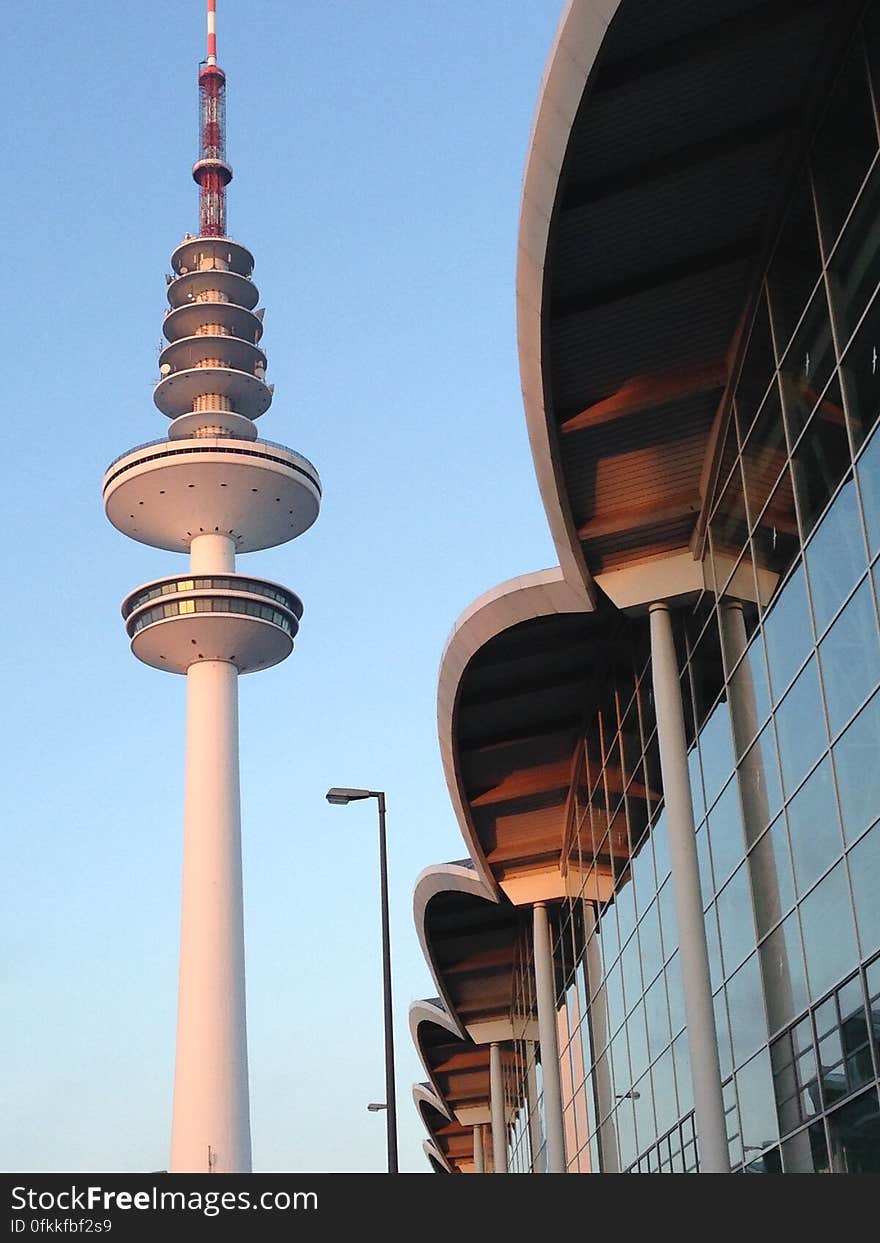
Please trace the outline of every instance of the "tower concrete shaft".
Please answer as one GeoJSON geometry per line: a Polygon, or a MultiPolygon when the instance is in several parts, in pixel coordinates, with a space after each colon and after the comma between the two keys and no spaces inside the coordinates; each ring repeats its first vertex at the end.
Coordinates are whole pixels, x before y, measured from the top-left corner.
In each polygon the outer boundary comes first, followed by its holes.
{"type": "Polygon", "coordinates": [[[239,780],[237,680],[240,674],[267,668],[285,659],[293,649],[303,605],[288,587],[237,571],[236,555],[280,545],[301,535],[318,516],[321,492],[317,471],[304,457],[280,444],[258,439],[255,422],[270,406],[274,391],[265,379],[267,360],[261,346],[263,315],[252,276],[253,255],[225,234],[225,186],[228,182],[222,109],[226,79],[216,64],[215,0],[208,0],[209,57],[200,74],[200,92],[208,77],[222,88],[202,111],[201,158],[193,172],[200,187],[200,233],[186,238],[172,253],[162,349],[154,403],[170,421],[167,437],[133,449],[112,463],[104,475],[103,496],[108,519],[126,536],[151,546],[190,555],[189,570],[141,585],[123,600],[122,611],[133,654],[152,667],[187,676],[186,770],[180,968],[171,1165],[172,1172],[248,1172],[251,1167],[239,780]]]}

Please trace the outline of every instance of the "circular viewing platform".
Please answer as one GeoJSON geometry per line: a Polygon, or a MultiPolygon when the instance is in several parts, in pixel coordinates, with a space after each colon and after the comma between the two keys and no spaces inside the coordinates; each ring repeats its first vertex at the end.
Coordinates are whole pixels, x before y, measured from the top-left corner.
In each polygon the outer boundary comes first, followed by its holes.
{"type": "Polygon", "coordinates": [[[230,337],[242,339],[256,345],[262,335],[263,327],[261,319],[251,310],[231,302],[205,301],[193,300],[168,312],[163,323],[163,334],[170,343],[199,335],[208,326],[221,323],[230,337]]]}
{"type": "Polygon", "coordinates": [[[195,237],[186,239],[172,251],[171,262],[173,271],[179,275],[209,269],[230,271],[249,278],[254,269],[254,257],[247,248],[229,238],[195,237]]]}
{"type": "Polygon", "coordinates": [[[272,390],[263,380],[249,372],[223,365],[193,367],[173,372],[157,384],[153,395],[155,406],[171,420],[194,410],[195,399],[212,394],[220,394],[230,399],[233,411],[251,419],[259,418],[271,406],[272,390]]]}
{"type": "Polygon", "coordinates": [[[219,293],[230,303],[249,309],[255,308],[259,300],[259,291],[249,278],[230,271],[221,271],[195,271],[180,275],[172,279],[167,292],[169,304],[174,309],[187,305],[209,295],[219,293]]]}
{"type": "Polygon", "coordinates": [[[147,545],[183,553],[197,535],[216,532],[232,537],[237,552],[250,552],[280,545],[301,535],[318,517],[322,488],[316,469],[306,458],[286,447],[269,441],[203,437],[187,439],[159,440],[129,451],[109,466],[102,485],[107,517],[122,533],[147,545]]]}
{"type": "Polygon", "coordinates": [[[223,661],[235,665],[240,673],[251,672],[279,663],[291,653],[303,610],[301,600],[291,590],[271,582],[242,575],[228,574],[168,577],[148,583],[131,592],[122,603],[122,612],[134,656],[153,667],[182,674],[195,662],[207,660],[223,661]]]}

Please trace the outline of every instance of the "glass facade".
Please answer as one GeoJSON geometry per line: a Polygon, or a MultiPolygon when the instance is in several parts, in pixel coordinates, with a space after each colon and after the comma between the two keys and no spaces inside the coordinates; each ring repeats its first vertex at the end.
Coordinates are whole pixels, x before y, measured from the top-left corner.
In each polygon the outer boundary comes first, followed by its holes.
{"type": "MultiPolygon", "coordinates": [[[[760,290],[720,448],[720,467],[705,537],[706,581],[714,587],[675,615],[701,885],[731,1166],[745,1172],[880,1171],[880,630],[877,619],[880,581],[880,124],[880,22],[872,5],[855,35],[793,190],[760,290]]],[[[571,896],[557,908],[554,925],[567,1166],[573,1171],[694,1171],[700,1167],[652,687],[648,622],[621,617],[607,621],[606,657],[575,764],[564,853],[571,896]]],[[[540,1060],[523,1034],[511,1077],[511,1169],[538,1168],[542,1148],[540,1060]]],[[[527,952],[522,953],[514,1019],[524,1034],[535,1013],[527,952]]]]}

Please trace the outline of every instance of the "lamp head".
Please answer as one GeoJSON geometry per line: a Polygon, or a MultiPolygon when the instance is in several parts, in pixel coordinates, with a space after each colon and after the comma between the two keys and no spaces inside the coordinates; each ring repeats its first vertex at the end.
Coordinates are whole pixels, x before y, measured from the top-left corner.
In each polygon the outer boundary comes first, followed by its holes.
{"type": "Polygon", "coordinates": [[[367,1106],[367,1110],[370,1112],[376,1112],[381,1111],[387,1109],[387,1104],[383,1103],[369,1103],[367,1106]]]}
{"type": "Polygon", "coordinates": [[[346,805],[350,802],[366,799],[373,796],[373,792],[368,790],[361,789],[343,788],[334,787],[327,791],[326,798],[329,804],[336,805],[346,805]]]}

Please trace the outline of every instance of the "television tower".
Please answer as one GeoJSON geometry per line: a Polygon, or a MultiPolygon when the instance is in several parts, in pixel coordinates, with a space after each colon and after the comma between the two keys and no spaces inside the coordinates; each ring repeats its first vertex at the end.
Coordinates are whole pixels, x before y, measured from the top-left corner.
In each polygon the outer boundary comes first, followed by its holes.
{"type": "Polygon", "coordinates": [[[301,601],[289,588],[236,571],[236,555],[279,545],[302,534],[318,516],[321,492],[318,474],[306,459],[284,446],[258,439],[254,421],[268,409],[274,392],[265,380],[266,356],[260,346],[263,324],[250,251],[226,235],[226,188],[233,175],[225,151],[225,76],[216,59],[216,0],[207,0],[208,47],[198,75],[201,115],[200,153],[192,174],[200,189],[199,235],[186,237],[172,254],[163,332],[168,343],[161,351],[154,404],[170,421],[167,438],[128,451],[107,469],[102,493],[109,521],[130,538],[170,552],[189,553],[189,570],[144,584],[127,595],[121,609],[134,655],[151,667],[186,676],[187,709],[181,942],[171,1161],[171,1172],[249,1172],[251,1161],[246,1022],[238,742],[238,675],[271,667],[291,654],[302,613],[301,601]]]}

